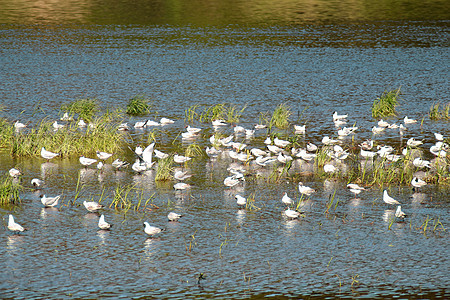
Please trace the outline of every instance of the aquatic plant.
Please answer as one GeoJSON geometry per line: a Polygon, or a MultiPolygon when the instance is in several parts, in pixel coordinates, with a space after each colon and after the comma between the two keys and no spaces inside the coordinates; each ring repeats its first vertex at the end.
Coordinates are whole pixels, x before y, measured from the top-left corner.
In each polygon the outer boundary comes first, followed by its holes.
{"type": "Polygon", "coordinates": [[[193,144],[189,144],[185,151],[185,156],[188,157],[193,157],[200,156],[204,155],[204,151],[200,146],[200,145],[196,143],[191,143],[193,144]]]}
{"type": "Polygon", "coordinates": [[[286,104],[282,103],[284,104],[279,104],[275,109],[270,120],[269,124],[269,128],[271,128],[274,126],[280,129],[284,129],[288,128],[290,124],[289,119],[292,114],[290,107],[286,104]]]}
{"type": "Polygon", "coordinates": [[[326,209],[324,213],[327,214],[329,213],[329,211],[333,206],[334,203],[334,210],[336,210],[338,206],[339,202],[339,199],[335,199],[336,193],[336,189],[335,189],[333,194],[330,194],[329,199],[326,205],[326,209]]]}
{"type": "Polygon", "coordinates": [[[91,122],[94,116],[99,110],[99,105],[97,99],[86,98],[84,99],[78,99],[71,102],[67,103],[61,105],[61,110],[67,112],[71,115],[78,114],[79,118],[85,120],[83,121],[91,122]]]}
{"type": "Polygon", "coordinates": [[[400,93],[400,86],[397,90],[385,91],[380,97],[374,100],[372,107],[372,118],[379,118],[397,115],[396,106],[398,106],[398,102],[400,93]]]}
{"type": "Polygon", "coordinates": [[[122,151],[125,142],[122,133],[117,130],[115,124],[111,124],[108,117],[104,118],[98,117],[92,127],[88,126],[85,130],[80,130],[76,124],[72,123],[62,128],[55,131],[52,125],[52,122],[46,119],[42,120],[39,124],[30,130],[13,134],[7,142],[11,155],[16,156],[28,156],[26,157],[40,156],[40,151],[42,147],[53,150],[51,152],[61,153],[61,156],[90,155],[95,155],[97,148],[107,152],[118,153],[122,151]]]}
{"type": "Polygon", "coordinates": [[[0,148],[8,148],[13,137],[14,137],[15,133],[14,125],[9,122],[5,119],[4,118],[0,118],[0,148]]]}
{"type": "Polygon", "coordinates": [[[246,108],[245,104],[243,108],[239,109],[234,105],[227,103],[222,103],[214,105],[207,107],[206,106],[201,114],[200,113],[199,120],[201,122],[210,122],[214,120],[222,119],[229,123],[238,123],[242,114],[246,108]]]}
{"type": "Polygon", "coordinates": [[[142,115],[149,114],[150,112],[151,107],[150,100],[143,95],[137,95],[130,99],[129,100],[129,101],[126,108],[126,113],[130,115],[142,115]]]}
{"type": "MultiPolygon", "coordinates": [[[[195,240],[195,235],[197,231],[197,229],[190,237],[189,243],[186,242],[186,240],[185,240],[185,244],[186,252],[190,253],[194,247],[194,246],[198,245],[197,244],[195,240]]],[[[202,272],[201,274],[203,274],[202,272]]]]}
{"type": "Polygon", "coordinates": [[[255,193],[251,193],[247,198],[246,205],[246,210],[249,211],[254,211],[262,209],[256,205],[255,197],[255,193]]]}
{"type": "Polygon", "coordinates": [[[6,174],[0,178],[0,205],[13,205],[18,204],[20,203],[20,199],[19,194],[20,192],[23,188],[20,184],[14,181],[13,178],[6,174]]]}
{"type": "Polygon", "coordinates": [[[189,123],[193,123],[198,117],[199,115],[197,111],[197,110],[199,106],[197,103],[196,105],[192,105],[185,110],[185,122],[189,123]]]}
{"type": "Polygon", "coordinates": [[[173,178],[172,174],[173,170],[173,166],[174,162],[173,155],[169,155],[169,156],[165,158],[158,161],[157,170],[155,178],[156,181],[165,181],[170,180],[173,178]]]}
{"type": "Polygon", "coordinates": [[[450,103],[448,103],[442,107],[442,112],[440,109],[440,103],[435,103],[437,104],[433,104],[430,109],[429,116],[431,120],[450,120],[450,103]]]}
{"type": "MultiPolygon", "coordinates": [[[[114,196],[109,206],[110,208],[115,207],[113,208],[117,210],[121,210],[123,213],[127,213],[131,209],[137,212],[142,206],[142,202],[144,199],[144,189],[136,189],[136,184],[129,184],[123,186],[118,184],[113,192],[114,196]],[[137,204],[133,203],[137,200],[137,204]]],[[[144,205],[144,209],[148,204],[148,202],[154,197],[153,193],[146,201],[144,205]]]]}

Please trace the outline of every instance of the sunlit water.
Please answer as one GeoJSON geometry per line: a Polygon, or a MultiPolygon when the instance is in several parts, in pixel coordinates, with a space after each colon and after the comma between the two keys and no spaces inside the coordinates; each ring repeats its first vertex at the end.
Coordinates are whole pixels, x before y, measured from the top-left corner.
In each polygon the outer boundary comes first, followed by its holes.
{"type": "MultiPolygon", "coordinates": [[[[252,168],[245,184],[233,189],[222,186],[231,160],[222,156],[214,160],[198,158],[188,165],[195,177],[187,181],[194,186],[187,192],[173,192],[173,182],[155,183],[153,171],[139,176],[130,169],[114,173],[109,166],[102,174],[92,168],[83,169],[76,159],[56,159],[48,164],[42,159],[12,159],[5,153],[0,156],[2,174],[16,165],[23,171],[22,183],[29,188],[31,178],[38,177],[47,181],[43,192],[50,196],[64,194],[58,209],[43,209],[37,191],[26,189],[21,195],[22,203],[18,208],[1,208],[3,229],[0,238],[0,296],[5,299],[124,298],[239,298],[286,297],[449,298],[448,188],[430,185],[415,193],[409,186],[392,185],[387,187],[408,215],[404,222],[390,223],[395,208],[381,202],[382,189],[373,187],[355,197],[345,188],[346,182],[303,177],[301,181],[319,191],[306,201],[302,220],[285,220],[281,196],[286,190],[294,200],[301,199],[295,182],[266,183],[271,172],[252,168]],[[104,189],[106,197],[104,204],[110,204],[116,184],[134,184],[153,200],[145,211],[122,213],[109,208],[102,211],[113,226],[111,231],[98,231],[98,215],[85,211],[82,200],[98,199],[104,189]],[[235,193],[254,197],[257,210],[238,210],[234,198],[235,193]],[[7,216],[10,212],[29,230],[17,236],[6,230],[7,216]],[[143,231],[143,221],[167,229],[150,240],[143,231]],[[166,216],[170,210],[184,214],[180,222],[169,223],[166,216]],[[82,193],[73,205],[79,175],[82,193]],[[325,210],[334,192],[339,204],[325,210]],[[200,273],[206,278],[197,282],[200,273]]],[[[247,105],[240,123],[248,129],[259,121],[259,112],[271,112],[280,103],[287,103],[293,110],[292,123],[308,124],[304,141],[319,143],[323,135],[336,135],[331,118],[333,111],[349,114],[349,123],[360,127],[355,137],[358,142],[372,137],[380,143],[388,143],[400,149],[411,136],[424,140],[424,150],[435,142],[432,132],[440,132],[448,137],[450,133],[448,122],[428,120],[427,114],[433,102],[447,103],[449,98],[447,23],[443,21],[414,22],[410,21],[293,25],[289,21],[270,27],[166,25],[168,20],[149,24],[143,25],[93,25],[85,20],[79,25],[60,25],[54,20],[48,25],[1,25],[0,47],[0,98],[5,109],[0,116],[36,125],[42,117],[57,118],[61,104],[82,97],[98,98],[104,108],[125,107],[128,99],[138,94],[146,94],[154,100],[155,113],[145,118],[171,117],[176,123],[163,128],[158,145],[162,151],[172,151],[171,142],[185,129],[184,112],[189,106],[229,102],[241,107],[247,105]],[[371,104],[384,90],[400,87],[403,92],[398,118],[388,119],[399,124],[404,115],[420,120],[402,136],[395,130],[373,137],[370,130],[377,122],[371,118],[371,104]]],[[[131,130],[130,145],[145,144],[149,130],[131,130]]],[[[209,124],[195,123],[205,129],[197,142],[204,148],[213,130],[209,124]]],[[[266,132],[262,130],[247,142],[262,148],[266,132]]],[[[130,150],[122,159],[134,161],[130,150]]],[[[128,118],[130,124],[143,118],[128,118]]],[[[13,18],[8,23],[22,23],[13,18]]]]}

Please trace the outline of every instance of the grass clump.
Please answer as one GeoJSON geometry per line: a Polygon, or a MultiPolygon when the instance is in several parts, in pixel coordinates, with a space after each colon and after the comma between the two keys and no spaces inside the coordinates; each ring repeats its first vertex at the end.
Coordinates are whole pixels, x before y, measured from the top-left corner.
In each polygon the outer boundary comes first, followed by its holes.
{"type": "Polygon", "coordinates": [[[169,156],[165,158],[158,161],[158,166],[155,178],[156,181],[165,181],[169,180],[173,178],[172,174],[173,170],[173,163],[174,165],[173,155],[169,155],[169,156]]]}
{"type": "Polygon", "coordinates": [[[288,128],[290,123],[289,119],[292,114],[290,107],[286,104],[279,104],[275,109],[272,115],[271,119],[269,123],[269,127],[271,128],[274,126],[280,129],[284,129],[288,128]]]}
{"type": "Polygon", "coordinates": [[[188,108],[185,111],[185,121],[189,123],[193,123],[195,119],[196,119],[200,116],[199,115],[197,111],[197,110],[199,106],[197,103],[196,105],[192,105],[188,108]]]}
{"type": "Polygon", "coordinates": [[[0,205],[9,205],[13,204],[14,205],[19,203],[20,202],[19,193],[22,188],[23,187],[19,184],[14,182],[12,178],[8,175],[4,175],[0,180],[0,205]]]}
{"type": "Polygon", "coordinates": [[[129,100],[129,101],[126,108],[126,113],[130,115],[142,115],[149,114],[151,109],[150,100],[144,96],[142,95],[137,95],[129,100]]]}
{"type": "Polygon", "coordinates": [[[229,123],[238,123],[242,114],[246,108],[246,104],[243,108],[239,109],[234,105],[227,103],[221,103],[219,104],[213,105],[205,108],[203,112],[200,114],[199,119],[200,122],[210,122],[214,120],[218,120],[220,119],[224,120],[229,123]]]}
{"type": "Polygon", "coordinates": [[[99,105],[97,100],[95,99],[87,98],[85,99],[78,99],[71,102],[62,105],[61,108],[62,111],[67,111],[70,115],[77,114],[78,114],[79,118],[85,120],[83,121],[91,122],[94,116],[99,110],[99,105]]]}
{"type": "Polygon", "coordinates": [[[379,118],[397,115],[396,108],[398,105],[398,101],[400,93],[400,87],[395,90],[387,91],[383,92],[382,96],[374,100],[372,107],[372,118],[379,118]]]}
{"type": "Polygon", "coordinates": [[[437,104],[433,104],[430,109],[429,116],[431,120],[450,120],[450,103],[448,103],[441,108],[443,108],[441,112],[440,107],[440,103],[435,103],[437,104]]]}

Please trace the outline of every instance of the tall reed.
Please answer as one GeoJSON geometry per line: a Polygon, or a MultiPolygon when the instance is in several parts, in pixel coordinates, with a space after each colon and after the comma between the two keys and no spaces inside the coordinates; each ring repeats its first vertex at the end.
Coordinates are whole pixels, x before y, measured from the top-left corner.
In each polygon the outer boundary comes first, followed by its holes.
{"type": "Polygon", "coordinates": [[[382,96],[374,100],[372,107],[372,118],[380,118],[390,116],[394,116],[397,114],[396,109],[399,103],[400,87],[395,90],[387,91],[383,92],[382,96]]]}
{"type": "Polygon", "coordinates": [[[150,99],[146,97],[143,95],[137,95],[130,99],[129,100],[126,109],[126,113],[130,115],[143,115],[148,114],[150,113],[151,105],[150,99]]]}
{"type": "Polygon", "coordinates": [[[78,99],[68,103],[61,105],[61,109],[62,111],[66,111],[70,114],[78,114],[79,118],[85,120],[83,121],[91,122],[95,114],[99,111],[99,107],[98,100],[89,98],[84,98],[86,99],[78,99]]]}
{"type": "Polygon", "coordinates": [[[20,199],[19,194],[20,192],[23,188],[20,184],[15,182],[12,177],[11,177],[7,174],[0,178],[0,205],[13,205],[18,204],[20,203],[20,199]]]}
{"type": "Polygon", "coordinates": [[[284,104],[279,104],[275,109],[272,115],[271,119],[269,123],[269,127],[271,128],[274,126],[280,129],[287,129],[290,123],[289,119],[292,114],[290,107],[286,104],[282,103],[284,104]]]}

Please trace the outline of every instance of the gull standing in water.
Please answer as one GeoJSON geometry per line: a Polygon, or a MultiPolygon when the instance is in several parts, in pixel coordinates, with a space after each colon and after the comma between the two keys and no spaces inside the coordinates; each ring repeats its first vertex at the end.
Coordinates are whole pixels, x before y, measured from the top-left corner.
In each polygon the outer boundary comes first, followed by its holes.
{"type": "Polygon", "coordinates": [[[347,188],[349,188],[349,190],[353,193],[354,193],[356,199],[356,195],[360,193],[361,191],[365,190],[364,188],[359,186],[360,185],[349,183],[351,184],[347,184],[347,188]]]}
{"type": "Polygon", "coordinates": [[[42,157],[48,161],[59,155],[59,153],[55,153],[47,150],[43,147],[41,149],[41,157],[42,157]]]}
{"type": "Polygon", "coordinates": [[[244,208],[245,208],[247,202],[246,198],[243,197],[237,194],[238,195],[235,195],[236,202],[239,207],[244,208]]]}
{"type": "Polygon", "coordinates": [[[84,200],[83,204],[88,211],[91,212],[95,212],[100,209],[104,207],[104,206],[99,204],[99,203],[92,201],[89,202],[85,201],[84,200]]]}
{"type": "Polygon", "coordinates": [[[33,178],[31,181],[31,184],[38,189],[44,184],[44,181],[37,178],[33,178]]]}
{"type": "Polygon", "coordinates": [[[97,151],[96,151],[97,156],[99,159],[104,161],[105,160],[109,158],[114,154],[105,152],[97,151]]]}
{"type": "Polygon", "coordinates": [[[15,168],[11,168],[9,171],[9,175],[14,178],[16,178],[21,175],[23,174],[20,172],[21,171],[15,168]]]}
{"type": "Polygon", "coordinates": [[[287,192],[285,192],[282,198],[282,203],[283,203],[288,206],[290,206],[293,202],[293,201],[287,194],[287,192]]]}
{"type": "Polygon", "coordinates": [[[148,222],[144,222],[144,232],[152,237],[152,236],[161,232],[165,230],[154,226],[151,226],[148,222]]]}
{"type": "Polygon", "coordinates": [[[175,222],[179,220],[182,216],[183,215],[174,212],[170,212],[167,217],[168,217],[169,222],[170,221],[174,221],[175,222]]]}
{"type": "Polygon", "coordinates": [[[80,163],[87,168],[87,166],[88,166],[98,161],[95,159],[89,158],[82,156],[79,158],[80,163]]]}
{"type": "Polygon", "coordinates": [[[299,217],[300,215],[300,213],[294,210],[288,209],[284,211],[284,215],[290,219],[295,219],[299,217]]]}
{"type": "Polygon", "coordinates": [[[384,190],[383,196],[383,200],[385,203],[393,205],[396,204],[400,205],[400,203],[396,200],[390,196],[388,195],[387,190],[384,190]]]}
{"type": "Polygon", "coordinates": [[[62,195],[59,195],[55,197],[46,197],[46,195],[40,195],[42,204],[46,207],[53,207],[57,205],[59,200],[61,196],[62,195]]]}
{"type": "Polygon", "coordinates": [[[411,182],[412,187],[413,185],[413,190],[418,189],[426,185],[427,183],[423,180],[420,179],[416,177],[414,177],[411,182]]]}
{"type": "Polygon", "coordinates": [[[9,217],[8,225],[8,229],[14,232],[23,232],[25,230],[22,226],[15,222],[13,215],[10,214],[9,217]]]}
{"type": "Polygon", "coordinates": [[[401,206],[399,205],[398,205],[395,213],[395,217],[400,218],[405,218],[406,216],[406,214],[401,210],[401,206]]]}
{"type": "Polygon", "coordinates": [[[299,182],[298,187],[300,193],[306,195],[306,196],[310,196],[312,194],[316,192],[317,191],[311,188],[312,187],[304,186],[302,182],[299,182]]]}
{"type": "Polygon", "coordinates": [[[98,224],[98,227],[103,230],[108,230],[110,229],[112,225],[106,222],[104,218],[104,217],[103,213],[100,217],[98,224]]]}

